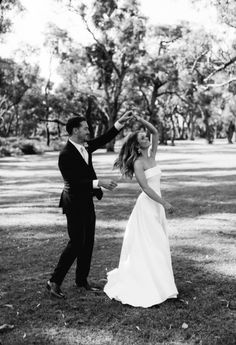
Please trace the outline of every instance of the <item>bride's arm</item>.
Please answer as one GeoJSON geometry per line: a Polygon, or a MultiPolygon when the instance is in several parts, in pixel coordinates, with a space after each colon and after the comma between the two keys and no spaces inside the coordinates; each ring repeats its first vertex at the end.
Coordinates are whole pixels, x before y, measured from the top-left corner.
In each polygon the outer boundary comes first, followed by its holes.
{"type": "Polygon", "coordinates": [[[151,134],[151,139],[150,137],[151,145],[150,153],[153,158],[155,158],[157,150],[159,139],[159,134],[156,128],[149,122],[144,119],[138,115],[134,115],[134,116],[140,123],[146,127],[151,134]]]}
{"type": "Polygon", "coordinates": [[[157,202],[163,206],[167,211],[173,212],[173,207],[156,193],[152,188],[148,185],[147,180],[145,176],[144,169],[142,164],[138,159],[134,164],[134,171],[137,181],[144,192],[153,200],[157,202]]]}

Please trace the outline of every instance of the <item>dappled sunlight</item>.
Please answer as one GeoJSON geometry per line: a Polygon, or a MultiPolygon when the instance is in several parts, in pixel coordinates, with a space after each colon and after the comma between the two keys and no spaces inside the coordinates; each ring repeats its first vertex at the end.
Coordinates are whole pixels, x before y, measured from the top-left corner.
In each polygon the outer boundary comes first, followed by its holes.
{"type": "Polygon", "coordinates": [[[182,166],[178,169],[176,168],[172,170],[170,169],[166,169],[166,171],[162,168],[163,175],[171,176],[173,173],[174,177],[175,175],[179,176],[179,177],[184,175],[193,176],[202,176],[208,177],[208,176],[212,177],[219,176],[223,178],[225,176],[233,176],[232,174],[236,173],[236,169],[232,168],[233,169],[221,168],[214,168],[210,169],[209,167],[207,168],[197,168],[192,166],[191,168],[185,168],[182,166]]]}
{"type": "Polygon", "coordinates": [[[192,219],[190,218],[183,217],[176,219],[169,219],[168,222],[170,231],[172,235],[176,236],[181,239],[183,234],[185,236],[184,239],[186,239],[194,235],[197,235],[200,242],[202,239],[202,234],[209,236],[213,240],[212,236],[219,236],[220,242],[222,242],[222,239],[220,239],[222,233],[233,234],[235,233],[236,225],[236,214],[232,213],[212,213],[214,214],[209,214],[196,217],[192,219]]]}
{"type": "MultiPolygon", "coordinates": [[[[216,213],[214,214],[200,216],[193,219],[185,218],[177,218],[169,219],[169,238],[171,246],[171,251],[174,256],[182,257],[186,260],[194,260],[195,264],[205,271],[205,270],[212,274],[219,274],[231,277],[236,273],[235,242],[236,214],[226,213],[216,213]]],[[[99,221],[96,222],[98,227],[96,235],[97,239],[119,239],[121,245],[127,220],[119,221],[115,220],[99,221]]],[[[117,260],[119,255],[118,253],[117,260]]]]}
{"type": "MultiPolygon", "coordinates": [[[[132,181],[123,182],[123,179],[121,183],[119,180],[115,182],[119,183],[118,184],[118,185],[115,191],[118,192],[120,191],[118,190],[127,190],[127,192],[131,190],[136,190],[138,192],[140,190],[141,190],[139,186],[136,182],[137,181],[134,181],[130,182],[132,181]]],[[[120,194],[120,198],[121,197],[124,195],[120,194]]]]}
{"type": "Polygon", "coordinates": [[[204,225],[208,224],[213,232],[220,230],[225,229],[229,231],[230,230],[227,226],[227,222],[231,224],[232,231],[233,230],[235,230],[236,222],[236,214],[226,213],[211,213],[213,214],[203,215],[197,218],[196,220],[199,226],[202,227],[202,228],[204,232],[204,225]]]}
{"type": "Polygon", "coordinates": [[[235,279],[236,273],[236,261],[232,262],[231,261],[229,262],[221,262],[217,263],[217,266],[213,265],[208,265],[207,269],[211,274],[211,272],[215,272],[221,275],[225,276],[230,276],[235,279]]]}
{"type": "Polygon", "coordinates": [[[39,156],[35,155],[37,156],[28,156],[27,159],[25,155],[22,159],[16,160],[13,157],[11,161],[4,160],[4,158],[1,158],[1,165],[2,167],[6,166],[11,167],[12,170],[16,169],[17,170],[23,169],[28,170],[34,170],[35,168],[39,168],[43,170],[47,170],[49,168],[57,170],[57,164],[55,164],[55,159],[54,157],[50,163],[46,158],[44,161],[45,155],[43,157],[39,156]]]}
{"type": "Polygon", "coordinates": [[[229,250],[225,249],[225,256],[224,251],[220,245],[216,245],[214,241],[214,247],[218,247],[218,251],[216,248],[212,249],[212,245],[206,246],[200,245],[190,246],[192,245],[181,246],[174,248],[173,253],[174,256],[182,257],[186,260],[194,260],[194,265],[204,271],[209,273],[211,275],[218,274],[229,277],[234,278],[236,274],[236,260],[234,254],[235,248],[230,248],[229,250]],[[229,259],[230,254],[231,254],[231,258],[229,259]]]}
{"type": "Polygon", "coordinates": [[[105,207],[105,212],[110,210],[107,208],[110,207],[115,207],[119,210],[120,209],[121,210],[126,204],[126,206],[130,206],[135,202],[134,197],[138,196],[139,194],[139,190],[138,192],[135,188],[133,189],[134,193],[132,195],[132,189],[131,189],[128,191],[127,189],[125,194],[124,192],[121,193],[117,193],[119,192],[113,194],[112,192],[108,194],[108,192],[106,195],[102,201],[103,202],[96,204],[99,206],[105,207]]]}
{"type": "MultiPolygon", "coordinates": [[[[208,183],[212,181],[212,180],[216,178],[220,178],[222,182],[222,183],[226,182],[228,178],[232,178],[232,182],[233,182],[233,178],[236,174],[236,169],[228,171],[224,169],[225,170],[218,170],[220,171],[214,170],[215,171],[205,170],[206,171],[201,170],[197,171],[193,169],[188,171],[182,170],[181,169],[181,174],[175,170],[176,171],[169,171],[163,172],[163,178],[170,178],[174,180],[175,179],[180,182],[184,184],[184,180],[190,178],[190,177],[195,178],[196,181],[199,182],[204,179],[208,180],[206,182],[208,183]],[[223,181],[225,177],[226,181],[223,181]],[[235,175],[233,175],[234,173],[235,171],[235,175]]],[[[215,181],[215,184],[219,184],[219,181],[215,181]]],[[[234,181],[234,182],[236,186],[236,182],[234,181]]]]}
{"type": "MultiPolygon", "coordinates": [[[[182,337],[188,334],[211,330],[229,338],[229,330],[219,330],[219,324],[227,322],[229,329],[233,328],[232,310],[228,306],[234,295],[234,281],[236,273],[235,251],[236,227],[236,183],[235,179],[236,165],[235,158],[236,146],[216,145],[209,147],[202,143],[188,143],[184,146],[178,141],[175,147],[160,147],[158,157],[162,172],[162,196],[174,205],[176,211],[171,215],[167,214],[170,244],[174,274],[182,302],[173,303],[168,301],[157,308],[132,308],[111,300],[104,294],[79,293],[74,285],[75,273],[75,263],[71,269],[61,287],[68,297],[64,302],[53,299],[45,290],[45,284],[60,255],[68,240],[65,217],[58,207],[61,189],[64,186],[57,167],[58,154],[48,154],[28,157],[0,159],[1,169],[0,175],[1,211],[0,216],[1,252],[4,258],[4,265],[0,266],[1,280],[0,294],[2,305],[12,305],[12,307],[0,307],[1,323],[14,323],[15,327],[10,333],[6,333],[6,343],[11,337],[15,343],[40,344],[105,345],[119,341],[126,345],[131,335],[133,343],[143,344],[142,339],[158,344],[174,338],[173,344],[190,344],[193,339],[182,337]],[[188,324],[188,333],[181,328],[184,321],[188,324]]],[[[125,228],[130,214],[141,190],[136,181],[124,180],[111,168],[117,154],[106,154],[103,149],[94,155],[95,168],[98,176],[113,178],[118,182],[118,187],[113,191],[104,191],[104,199],[95,202],[97,219],[94,248],[89,280],[104,286],[108,272],[118,265],[125,228]]]]}
{"type": "Polygon", "coordinates": [[[38,178],[34,177],[33,182],[31,178],[14,179],[9,180],[5,182],[3,186],[1,186],[1,189],[4,190],[12,189],[14,186],[14,189],[27,188],[29,188],[29,186],[31,190],[34,186],[34,188],[40,187],[43,185],[47,187],[49,186],[49,190],[55,188],[55,186],[58,190],[59,184],[58,182],[61,182],[61,186],[63,184],[61,180],[57,181],[57,179],[53,178],[48,179],[45,181],[44,182],[42,181],[45,176],[41,175],[38,178]]]}
{"type": "Polygon", "coordinates": [[[11,196],[1,207],[2,214],[7,214],[16,213],[16,214],[24,212],[29,213],[35,208],[40,208],[44,213],[46,209],[48,213],[55,213],[55,210],[59,210],[58,205],[58,198],[56,197],[50,197],[46,198],[42,196],[35,198],[31,197],[33,198],[26,197],[25,199],[21,197],[21,203],[20,203],[11,196]]]}
{"type": "MultiPolygon", "coordinates": [[[[90,325],[82,325],[78,327],[71,327],[68,325],[66,325],[66,328],[50,327],[52,328],[44,328],[43,333],[46,337],[50,339],[50,343],[56,344],[54,345],[63,344],[66,340],[66,344],[77,345],[75,344],[82,345],[102,345],[111,344],[114,339],[113,332],[111,331],[89,326],[90,325]]],[[[78,325],[80,322],[80,318],[78,315],[78,325]]]]}
{"type": "MultiPolygon", "coordinates": [[[[39,169],[38,164],[37,166],[32,168],[32,170],[22,169],[17,169],[15,170],[8,167],[9,168],[4,171],[2,169],[0,177],[3,178],[12,178],[31,177],[33,178],[38,177],[42,177],[42,172],[41,170],[37,170],[38,167],[39,169]]],[[[47,177],[58,177],[60,176],[57,171],[51,170],[51,167],[47,167],[43,173],[44,176],[47,177]]]]}
{"type": "Polygon", "coordinates": [[[14,232],[15,233],[11,234],[11,237],[16,239],[39,240],[43,240],[51,238],[54,238],[63,237],[63,234],[57,233],[53,233],[39,232],[35,233],[35,231],[21,231],[20,233],[14,232]]]}
{"type": "Polygon", "coordinates": [[[34,183],[31,181],[31,182],[28,180],[24,181],[19,182],[21,183],[15,182],[17,181],[11,183],[15,185],[13,189],[12,186],[7,184],[1,187],[2,193],[1,191],[1,195],[5,194],[6,195],[11,195],[16,193],[27,193],[27,194],[31,192],[32,194],[38,192],[45,193],[45,194],[53,191],[58,193],[61,192],[60,187],[59,189],[58,183],[52,182],[45,182],[39,181],[38,183],[34,183]]]}
{"type": "Polygon", "coordinates": [[[107,228],[123,230],[125,227],[127,223],[127,219],[126,221],[124,220],[111,219],[107,220],[98,219],[96,222],[97,226],[98,227],[102,229],[102,230],[107,228]]]}
{"type": "Polygon", "coordinates": [[[13,213],[12,209],[5,214],[0,213],[0,228],[3,229],[18,228],[16,229],[24,228],[22,229],[33,227],[37,227],[46,226],[48,227],[52,225],[57,226],[65,224],[65,219],[61,214],[57,213],[55,209],[51,213],[43,211],[39,208],[32,208],[22,207],[17,209],[17,214],[15,208],[13,213]]]}
{"type": "MultiPolygon", "coordinates": [[[[186,181],[181,181],[181,185],[183,186],[190,187],[198,187],[199,189],[199,179],[186,181]]],[[[206,187],[211,186],[211,187],[215,186],[215,187],[219,186],[219,182],[214,179],[210,179],[212,180],[205,181],[201,181],[201,187],[206,187]]],[[[168,182],[170,183],[165,182],[161,185],[163,185],[163,190],[165,187],[172,190],[179,186],[178,185],[179,182],[168,182]]],[[[235,181],[227,181],[227,180],[221,182],[221,186],[228,186],[230,185],[235,186],[235,181]]]]}
{"type": "Polygon", "coordinates": [[[209,272],[209,274],[218,274],[231,277],[235,276],[236,272],[235,242],[236,214],[224,213],[216,213],[214,214],[204,215],[193,218],[195,219],[182,218],[177,220],[175,219],[169,220],[169,229],[171,249],[174,257],[181,257],[185,260],[189,260],[194,262],[194,264],[202,270],[209,272]]]}
{"type": "MultiPolygon", "coordinates": [[[[14,196],[11,190],[5,191],[2,194],[1,192],[1,197],[5,199],[6,200],[9,198],[16,198],[25,197],[29,196],[33,198],[33,197],[37,198],[37,196],[41,195],[45,195],[45,191],[46,193],[48,190],[46,186],[42,187],[43,188],[38,187],[38,189],[34,189],[26,190],[22,187],[23,188],[16,188],[15,192],[14,190],[14,196]]],[[[58,190],[56,187],[54,193],[58,194],[58,190]]],[[[50,188],[50,193],[54,192],[53,191],[53,188],[50,188]]],[[[13,202],[15,201],[13,200],[12,200],[13,202]]],[[[4,205],[5,204],[1,205],[4,206],[4,205]]]]}
{"type": "Polygon", "coordinates": [[[96,238],[100,239],[104,238],[108,239],[109,238],[123,238],[125,229],[127,222],[127,220],[121,220],[119,221],[114,219],[112,220],[107,221],[105,220],[100,220],[98,219],[96,223],[97,230],[96,231],[96,235],[95,233],[96,238]]]}

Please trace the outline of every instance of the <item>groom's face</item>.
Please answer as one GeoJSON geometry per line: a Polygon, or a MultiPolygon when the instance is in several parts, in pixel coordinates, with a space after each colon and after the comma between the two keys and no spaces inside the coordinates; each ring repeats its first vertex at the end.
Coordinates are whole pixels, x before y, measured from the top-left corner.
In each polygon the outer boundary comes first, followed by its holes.
{"type": "Polygon", "coordinates": [[[77,138],[78,141],[83,143],[84,142],[89,139],[89,136],[90,134],[88,125],[86,121],[85,121],[81,122],[81,123],[80,127],[76,128],[75,127],[75,131],[74,133],[76,134],[77,138]]]}

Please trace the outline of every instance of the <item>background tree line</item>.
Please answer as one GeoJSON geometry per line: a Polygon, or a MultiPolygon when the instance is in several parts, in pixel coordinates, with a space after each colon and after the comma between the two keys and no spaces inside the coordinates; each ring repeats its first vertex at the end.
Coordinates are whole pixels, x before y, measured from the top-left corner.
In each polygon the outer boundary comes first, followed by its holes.
{"type": "MultiPolygon", "coordinates": [[[[178,25],[150,25],[140,11],[137,0],[96,0],[92,6],[92,15],[85,5],[78,6],[78,1],[54,0],[61,2],[65,11],[69,11],[81,19],[93,39],[91,44],[81,45],[66,31],[50,23],[45,38],[45,46],[50,52],[50,67],[53,61],[57,62],[57,72],[60,77],[60,83],[54,84],[49,70],[48,78],[41,78],[40,67],[28,58],[31,54],[38,54],[34,47],[22,47],[18,53],[21,57],[20,61],[0,57],[0,138],[19,137],[43,137],[49,146],[53,138],[59,138],[65,134],[64,126],[68,117],[82,113],[87,119],[92,136],[98,135],[115,122],[125,110],[134,107],[138,108],[143,116],[147,118],[159,128],[161,144],[166,144],[169,139],[173,145],[176,139],[189,139],[193,140],[197,137],[205,137],[211,144],[216,137],[227,137],[230,144],[235,130],[236,106],[236,43],[232,38],[227,45],[226,40],[201,28],[192,27],[190,23],[184,22],[178,25]]],[[[222,24],[230,28],[231,32],[236,29],[236,1],[212,0],[212,6],[216,6],[222,24]]],[[[0,39],[4,40],[5,33],[11,30],[10,12],[24,10],[19,1],[13,0],[3,0],[0,4],[1,17],[0,22],[0,39]]],[[[107,146],[107,150],[114,151],[114,141],[107,146]]]]}

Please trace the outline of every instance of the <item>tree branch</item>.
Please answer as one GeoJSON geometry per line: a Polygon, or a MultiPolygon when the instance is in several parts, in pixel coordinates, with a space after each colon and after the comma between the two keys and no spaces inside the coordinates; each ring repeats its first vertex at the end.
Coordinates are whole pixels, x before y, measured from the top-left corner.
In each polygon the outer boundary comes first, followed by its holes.
{"type": "Polygon", "coordinates": [[[212,87],[221,87],[231,83],[232,82],[236,81],[236,78],[233,78],[229,80],[221,83],[219,84],[208,84],[205,88],[204,86],[204,90],[207,90],[212,87]]]}
{"type": "Polygon", "coordinates": [[[82,19],[85,24],[88,31],[92,36],[95,42],[101,47],[105,54],[107,59],[112,63],[112,65],[118,76],[120,79],[120,72],[116,65],[115,66],[114,62],[107,52],[107,51],[104,45],[97,39],[95,35],[90,28],[87,21],[83,15],[82,17],[78,10],[77,11],[74,7],[73,9],[74,11],[80,15],[82,19]]]}
{"type": "Polygon", "coordinates": [[[162,92],[157,94],[157,97],[159,97],[163,95],[171,95],[175,94],[176,96],[176,92],[172,91],[164,91],[162,92]]]}
{"type": "Polygon", "coordinates": [[[232,58],[227,62],[218,68],[214,71],[208,76],[204,79],[204,82],[207,82],[212,76],[228,67],[229,65],[233,64],[236,60],[236,56],[235,56],[232,58]]]}
{"type": "Polygon", "coordinates": [[[209,50],[206,50],[200,54],[195,60],[192,67],[191,72],[192,74],[194,70],[196,66],[196,65],[201,59],[203,56],[207,54],[209,50]]]}
{"type": "Polygon", "coordinates": [[[168,41],[162,40],[160,42],[158,51],[158,55],[160,55],[161,51],[161,50],[165,48],[165,45],[172,43],[178,40],[180,37],[174,37],[174,38],[168,41]]]}
{"type": "Polygon", "coordinates": [[[148,111],[151,113],[151,110],[149,101],[147,96],[143,90],[141,86],[139,86],[139,90],[140,90],[143,96],[147,106],[148,111]]]}
{"type": "Polygon", "coordinates": [[[59,124],[65,126],[66,124],[66,123],[61,121],[57,119],[45,119],[39,118],[39,121],[44,122],[50,122],[59,124]]]}

